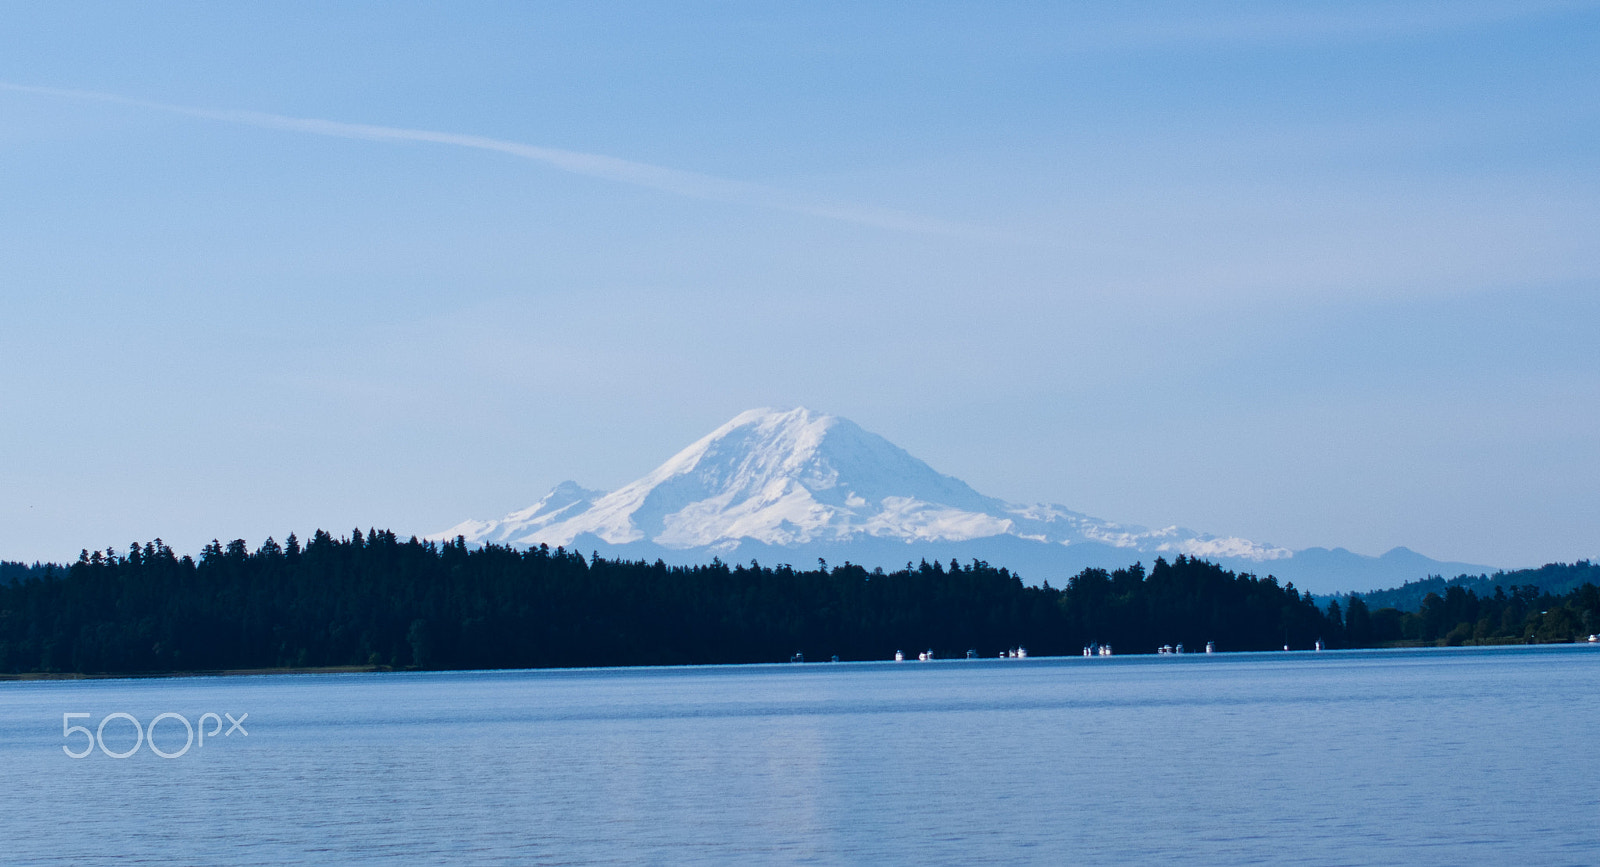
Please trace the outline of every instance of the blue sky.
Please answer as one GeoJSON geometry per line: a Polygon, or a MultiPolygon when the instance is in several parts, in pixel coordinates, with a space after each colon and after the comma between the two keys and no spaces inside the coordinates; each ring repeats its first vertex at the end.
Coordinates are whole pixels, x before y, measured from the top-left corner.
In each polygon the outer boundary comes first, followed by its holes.
{"type": "Polygon", "coordinates": [[[1293,547],[1340,545],[1372,555],[1402,544],[1436,557],[1515,567],[1600,554],[1600,3],[827,4],[9,4],[0,24],[0,236],[0,558],[54,559],[159,536],[185,551],[213,539],[378,525],[416,534],[527,505],[566,477],[597,488],[623,484],[744,408],[800,405],[847,416],[995,497],[1053,501],[1115,521],[1181,525],[1293,547]]]}

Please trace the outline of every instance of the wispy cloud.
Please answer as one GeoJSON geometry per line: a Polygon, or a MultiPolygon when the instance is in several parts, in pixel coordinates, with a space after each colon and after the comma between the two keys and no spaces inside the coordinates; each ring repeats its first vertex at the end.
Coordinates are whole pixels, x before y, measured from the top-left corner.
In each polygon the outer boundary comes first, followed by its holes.
{"type": "Polygon", "coordinates": [[[808,215],[889,230],[927,234],[974,236],[994,235],[992,231],[895,210],[822,199],[769,186],[627,160],[611,156],[552,148],[469,134],[296,117],[246,110],[215,110],[150,101],[107,93],[0,82],[0,90],[62,98],[96,101],[261,128],[348,139],[436,144],[501,153],[537,162],[565,172],[644,187],[683,197],[732,203],[808,215]]]}

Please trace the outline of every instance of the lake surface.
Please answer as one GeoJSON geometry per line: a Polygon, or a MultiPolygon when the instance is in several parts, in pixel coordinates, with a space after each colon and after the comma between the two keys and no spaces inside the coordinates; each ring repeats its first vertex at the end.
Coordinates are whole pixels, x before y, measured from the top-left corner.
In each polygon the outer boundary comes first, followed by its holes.
{"type": "MultiPolygon", "coordinates": [[[[590,670],[268,676],[0,683],[0,861],[7,864],[558,863],[793,863],[1574,864],[1600,864],[1600,647],[1558,647],[590,670]],[[91,731],[119,711],[146,725],[168,711],[222,731],[243,714],[241,731],[211,735],[174,760],[159,758],[145,741],[128,759],[67,757],[90,743],[82,732],[63,739],[63,712],[91,731]]],[[[134,722],[113,717],[102,730],[106,751],[124,753],[136,744],[134,722]]],[[[156,725],[155,746],[175,754],[185,745],[185,722],[170,716],[156,725]]]]}

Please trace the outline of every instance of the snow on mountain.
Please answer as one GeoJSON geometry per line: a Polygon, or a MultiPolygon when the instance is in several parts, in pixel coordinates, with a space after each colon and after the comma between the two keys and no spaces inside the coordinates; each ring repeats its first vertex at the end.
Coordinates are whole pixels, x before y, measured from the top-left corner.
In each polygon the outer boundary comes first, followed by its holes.
{"type": "Polygon", "coordinates": [[[469,520],[427,538],[446,541],[461,536],[477,544],[518,544],[517,540],[565,516],[580,513],[592,506],[595,499],[602,496],[604,492],[586,489],[571,481],[566,481],[559,484],[534,505],[506,516],[502,519],[489,521],[469,520]]]}
{"type": "Polygon", "coordinates": [[[429,538],[527,546],[567,546],[581,537],[617,546],[641,545],[673,551],[699,550],[727,555],[745,545],[754,549],[836,547],[865,542],[948,543],[1009,537],[1062,546],[1095,545],[1134,553],[1173,556],[1177,554],[1260,563],[1292,557],[1290,550],[1232,537],[1220,538],[1177,527],[1154,530],[1102,521],[1057,505],[1015,505],[982,495],[962,481],[939,473],[894,444],[842,418],[800,408],[786,411],[760,409],[743,412],[636,481],[605,495],[565,481],[534,505],[497,521],[468,521],[429,538]]]}

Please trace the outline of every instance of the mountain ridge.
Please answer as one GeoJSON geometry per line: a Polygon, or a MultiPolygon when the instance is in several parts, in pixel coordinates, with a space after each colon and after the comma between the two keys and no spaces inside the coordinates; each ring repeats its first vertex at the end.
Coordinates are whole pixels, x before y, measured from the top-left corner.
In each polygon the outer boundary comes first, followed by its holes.
{"type": "Polygon", "coordinates": [[[463,537],[472,544],[566,547],[630,558],[686,563],[751,556],[782,559],[785,554],[891,567],[922,557],[994,560],[1032,578],[1066,580],[1065,570],[1125,566],[1136,560],[1183,555],[1212,560],[1233,569],[1274,574],[1320,592],[1346,591],[1395,579],[1408,580],[1454,568],[1479,572],[1489,567],[1438,562],[1400,547],[1374,559],[1339,549],[1313,548],[1298,552],[1237,537],[1220,537],[1176,526],[1154,529],[1105,521],[1057,504],[1016,504],[983,495],[962,480],[941,473],[884,438],[846,419],[801,408],[745,410],[638,479],[609,493],[564,481],[533,505],[493,521],[469,520],[427,538],[441,540],[463,537]]]}

